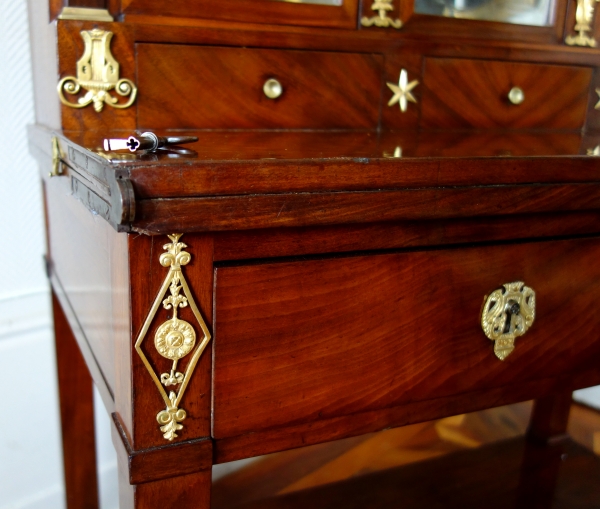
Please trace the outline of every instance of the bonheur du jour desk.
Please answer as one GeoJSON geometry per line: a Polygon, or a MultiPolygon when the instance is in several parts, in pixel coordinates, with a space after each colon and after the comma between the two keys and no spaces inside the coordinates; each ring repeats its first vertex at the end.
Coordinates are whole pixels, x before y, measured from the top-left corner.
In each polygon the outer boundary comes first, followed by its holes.
{"type": "MultiPolygon", "coordinates": [[[[48,235],[47,270],[52,281],[68,507],[97,507],[90,373],[114,422],[113,439],[119,456],[121,508],[210,508],[211,465],[530,399],[537,400],[527,441],[541,455],[561,451],[572,390],[600,384],[600,286],[600,148],[598,98],[600,52],[594,48],[593,17],[586,2],[557,1],[537,26],[510,25],[499,21],[454,19],[455,11],[427,11],[426,2],[342,2],[341,6],[268,1],[191,2],[134,2],[108,2],[111,14],[51,5],[50,14],[63,18],[49,25],[42,12],[34,21],[34,55],[57,42],[59,79],[37,60],[38,124],[30,129],[31,148],[42,168],[48,235]],[[104,151],[103,139],[124,139],[150,129],[159,135],[193,135],[197,142],[154,152],[104,151]],[[60,119],[51,112],[60,99],[60,119]]],[[[588,457],[579,491],[559,507],[597,507],[598,461],[588,457]]],[[[526,471],[540,472],[538,507],[552,507],[552,489],[542,481],[549,474],[524,454],[526,471]]],[[[472,507],[498,502],[483,495],[472,507]]],[[[512,506],[525,507],[518,495],[512,506]]]]}

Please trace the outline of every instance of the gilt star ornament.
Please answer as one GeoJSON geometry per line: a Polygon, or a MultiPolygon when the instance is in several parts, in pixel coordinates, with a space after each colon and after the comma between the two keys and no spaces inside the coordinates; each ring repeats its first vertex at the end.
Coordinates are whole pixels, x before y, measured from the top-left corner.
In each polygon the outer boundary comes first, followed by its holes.
{"type": "Polygon", "coordinates": [[[600,88],[596,88],[595,91],[598,96],[598,101],[595,106],[596,111],[597,110],[600,110],[600,88]]]}
{"type": "Polygon", "coordinates": [[[595,146],[597,147],[587,149],[587,155],[590,156],[596,156],[596,157],[600,156],[600,145],[595,146]]]}
{"type": "Polygon", "coordinates": [[[388,106],[392,106],[398,103],[401,111],[406,113],[408,106],[408,101],[415,103],[418,103],[411,91],[419,84],[419,80],[408,81],[408,74],[406,70],[401,69],[398,85],[391,83],[386,83],[389,88],[395,93],[388,103],[388,106]]]}

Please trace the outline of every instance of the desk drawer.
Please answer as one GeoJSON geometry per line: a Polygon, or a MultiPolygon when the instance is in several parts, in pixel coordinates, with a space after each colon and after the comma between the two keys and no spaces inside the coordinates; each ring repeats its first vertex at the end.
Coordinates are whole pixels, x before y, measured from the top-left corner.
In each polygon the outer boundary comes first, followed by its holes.
{"type": "MultiPolygon", "coordinates": [[[[138,124],[144,128],[376,128],[378,123],[383,61],[381,55],[306,51],[140,44],[137,51],[139,89],[144,91],[138,99],[138,124]],[[281,95],[274,98],[267,97],[264,87],[267,80],[277,80],[281,86],[281,95]]],[[[277,91],[272,85],[270,91],[277,91]]]]}
{"type": "Polygon", "coordinates": [[[579,129],[584,125],[592,69],[582,67],[456,59],[443,59],[429,58],[425,64],[421,122],[423,127],[450,128],[546,128],[579,129]],[[515,87],[521,89],[524,96],[521,104],[512,104],[508,93],[515,87]]]}
{"type": "Polygon", "coordinates": [[[451,396],[505,387],[507,392],[522,383],[596,370],[600,364],[600,314],[597,309],[600,292],[600,240],[577,240],[413,252],[217,268],[214,361],[214,437],[223,438],[281,426],[305,423],[451,396]],[[485,295],[508,282],[523,281],[536,292],[536,319],[529,331],[516,340],[516,349],[502,362],[494,355],[494,343],[483,334],[479,319],[485,295]]]}

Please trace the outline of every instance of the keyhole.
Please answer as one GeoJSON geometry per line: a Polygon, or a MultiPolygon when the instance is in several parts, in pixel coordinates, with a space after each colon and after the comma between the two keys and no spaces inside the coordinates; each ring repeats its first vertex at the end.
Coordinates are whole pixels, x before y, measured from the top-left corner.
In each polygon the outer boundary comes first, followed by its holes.
{"type": "Polygon", "coordinates": [[[513,300],[509,300],[507,304],[505,314],[506,312],[506,318],[504,327],[503,332],[505,334],[510,332],[512,320],[512,317],[520,313],[520,307],[519,303],[513,300]]]}
{"type": "Polygon", "coordinates": [[[139,141],[135,138],[130,136],[127,142],[127,145],[132,152],[136,150],[139,146],[140,145],[139,141]]]}

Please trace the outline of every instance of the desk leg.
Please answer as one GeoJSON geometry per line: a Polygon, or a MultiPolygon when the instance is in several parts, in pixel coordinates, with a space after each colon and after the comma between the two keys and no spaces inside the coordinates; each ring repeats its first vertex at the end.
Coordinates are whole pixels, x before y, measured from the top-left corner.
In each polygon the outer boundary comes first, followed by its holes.
{"type": "Polygon", "coordinates": [[[189,509],[210,509],[210,499],[212,470],[204,471],[136,485],[129,485],[127,465],[119,463],[119,509],[147,509],[166,508],[189,509]]]}
{"type": "Polygon", "coordinates": [[[572,399],[572,393],[568,391],[558,393],[535,400],[527,435],[528,440],[539,443],[547,444],[559,441],[567,437],[567,428],[572,399]]]}
{"type": "Polygon", "coordinates": [[[52,298],[60,406],[64,472],[67,505],[67,509],[99,509],[98,495],[93,402],[93,383],[81,353],[58,300],[53,292],[52,298]]]}

